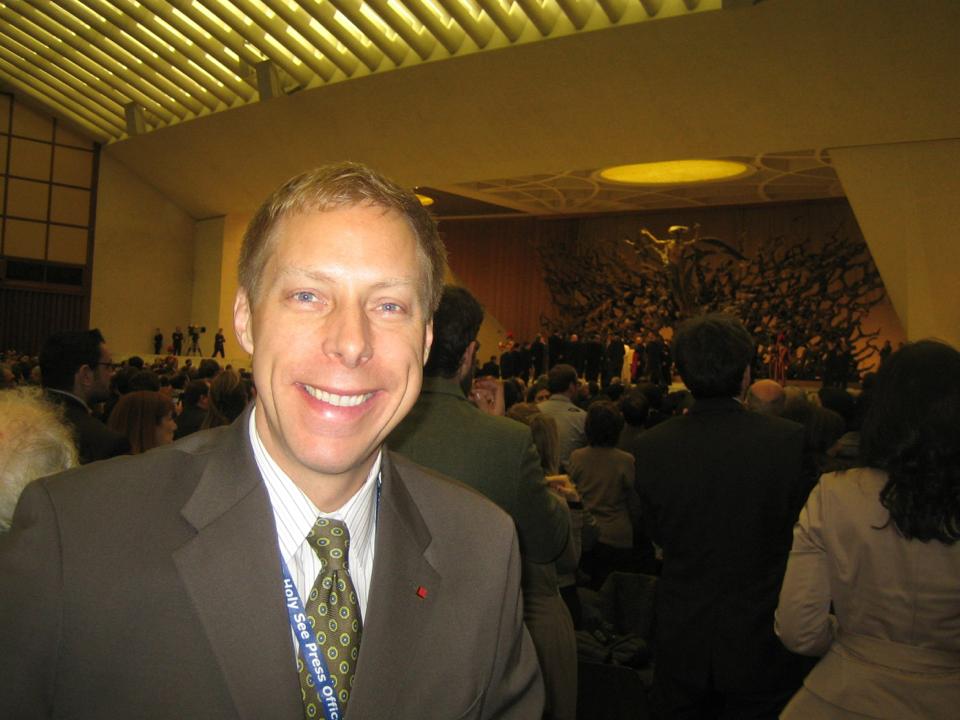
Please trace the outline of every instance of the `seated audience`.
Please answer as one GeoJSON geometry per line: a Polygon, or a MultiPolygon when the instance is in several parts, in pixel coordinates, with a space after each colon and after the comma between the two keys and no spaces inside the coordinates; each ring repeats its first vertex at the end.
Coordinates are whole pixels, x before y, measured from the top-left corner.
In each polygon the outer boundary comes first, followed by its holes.
{"type": "Polygon", "coordinates": [[[71,426],[65,422],[63,408],[45,400],[38,390],[25,388],[0,391],[0,536],[9,530],[19,495],[27,484],[35,479],[56,473],[77,465],[78,455],[71,426]]]}
{"type": "Polygon", "coordinates": [[[503,381],[504,406],[505,410],[509,410],[514,405],[523,401],[525,392],[522,381],[519,377],[514,376],[503,381]]]}
{"type": "Polygon", "coordinates": [[[206,381],[196,380],[190,382],[185,388],[181,397],[182,407],[181,411],[177,418],[177,428],[174,438],[179,439],[200,430],[207,415],[209,403],[209,387],[206,381]]]}
{"type": "Polygon", "coordinates": [[[762,379],[753,383],[748,390],[746,398],[746,406],[755,412],[776,417],[782,416],[786,400],[786,394],[782,385],[778,382],[767,379],[762,379]]]}
{"type": "Polygon", "coordinates": [[[17,378],[9,365],[4,363],[5,364],[0,364],[0,390],[12,389],[17,387],[17,378]]]}
{"type": "Polygon", "coordinates": [[[635,571],[633,523],[631,515],[636,513],[638,505],[635,490],[636,479],[634,456],[615,447],[624,423],[622,414],[612,402],[600,401],[592,404],[586,414],[585,431],[588,447],[573,450],[568,466],[570,476],[580,495],[586,508],[597,519],[599,538],[594,548],[583,556],[582,565],[590,577],[591,587],[599,588],[608,574],[616,570],[635,571]]]}
{"type": "Polygon", "coordinates": [[[250,398],[247,386],[238,373],[232,370],[222,372],[213,379],[209,389],[207,414],[201,426],[202,430],[230,424],[242,413],[250,398]]]}
{"type": "Polygon", "coordinates": [[[211,358],[205,358],[200,361],[198,371],[197,369],[196,379],[204,379],[211,380],[221,372],[221,368],[218,362],[211,358]]]}
{"type": "Polygon", "coordinates": [[[538,404],[548,399],[551,394],[547,386],[547,380],[545,375],[536,379],[529,387],[526,394],[526,402],[538,404]]]}
{"type": "Polygon", "coordinates": [[[620,433],[617,444],[618,448],[632,454],[636,440],[643,434],[650,406],[646,396],[640,390],[633,390],[621,396],[618,405],[624,419],[624,426],[620,433]]]}
{"type": "Polygon", "coordinates": [[[896,352],[881,366],[871,406],[861,430],[862,467],[824,476],[810,496],[795,527],[793,543],[776,613],[776,630],[785,645],[796,652],[823,657],[780,717],[790,719],[855,717],[930,720],[954,718],[960,705],[960,502],[960,353],[944,343],[923,340],[896,352]]]}
{"type": "Polygon", "coordinates": [[[128,392],[147,391],[159,392],[161,388],[161,384],[160,379],[157,374],[149,370],[138,370],[132,374],[129,379],[128,392]]]}
{"type": "Polygon", "coordinates": [[[170,398],[158,392],[144,390],[132,392],[122,396],[114,408],[108,421],[108,426],[116,432],[124,434],[128,440],[131,454],[138,454],[159,446],[173,442],[176,425],[174,418],[174,405],[170,398]]]}

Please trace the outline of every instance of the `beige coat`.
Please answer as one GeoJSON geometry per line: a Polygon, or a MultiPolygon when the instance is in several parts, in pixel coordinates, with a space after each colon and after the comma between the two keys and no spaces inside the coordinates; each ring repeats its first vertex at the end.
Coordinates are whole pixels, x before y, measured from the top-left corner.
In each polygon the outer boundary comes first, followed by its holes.
{"type": "Polygon", "coordinates": [[[824,475],[810,496],[794,530],[794,540],[776,614],[776,631],[788,648],[804,654],[823,656],[781,718],[832,718],[859,716],[902,720],[956,718],[960,712],[960,542],[950,546],[937,542],[908,541],[899,535],[878,499],[887,476],[878,470],[858,468],[846,472],[824,475]]]}

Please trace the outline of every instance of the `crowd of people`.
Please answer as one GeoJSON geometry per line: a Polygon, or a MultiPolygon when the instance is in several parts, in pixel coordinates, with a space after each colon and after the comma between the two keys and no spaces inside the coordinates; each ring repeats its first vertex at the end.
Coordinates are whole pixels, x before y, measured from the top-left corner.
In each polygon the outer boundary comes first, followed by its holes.
{"type": "MultiPolygon", "coordinates": [[[[442,246],[416,201],[364,168],[347,164],[290,181],[253,221],[241,261],[238,338],[251,353],[256,327],[260,394],[251,376],[207,359],[179,368],[176,358],[115,362],[99,330],[51,334],[36,360],[9,353],[0,378],[0,570],[45,583],[40,603],[0,576],[1,640],[31,647],[28,661],[0,649],[0,667],[20,680],[0,691],[0,709],[34,707],[57,682],[121,709],[148,697],[134,682],[107,697],[96,689],[119,672],[164,679],[163,708],[220,717],[235,710],[202,628],[217,626],[225,591],[244,588],[236,613],[245,625],[208,636],[226,650],[252,636],[249,663],[289,656],[291,633],[268,600],[279,594],[278,545],[287,607],[317,603],[321,587],[354,631],[339,635],[345,648],[362,637],[366,654],[338,655],[336,697],[361,717],[378,706],[372,677],[413,646],[438,654],[441,662],[407,679],[421,688],[409,698],[393,696],[396,717],[411,717],[427,695],[443,716],[576,718],[579,634],[600,622],[595,594],[624,574],[656,578],[650,704],[660,718],[948,718],[960,705],[960,355],[945,343],[920,340],[889,354],[856,396],[833,382],[813,392],[754,375],[758,345],[738,319],[721,313],[690,318],[676,328],[669,343],[651,331],[628,348],[617,339],[540,338],[481,366],[476,358],[483,307],[466,289],[442,285],[442,246]],[[96,591],[119,562],[144,588],[112,587],[112,606],[139,619],[142,600],[170,623],[144,628],[147,663],[128,665],[103,650],[111,631],[94,637],[81,626],[64,653],[73,670],[52,678],[36,670],[62,642],[35,643],[14,616],[22,612],[49,639],[60,625],[40,622],[64,581],[77,589],[66,606],[74,618],[97,612],[96,591]],[[283,285],[291,275],[322,279],[325,293],[351,301],[318,308],[319,290],[267,293],[261,283],[283,285]],[[287,217],[298,193],[338,182],[334,205],[287,217]],[[146,531],[159,538],[133,558],[116,536],[84,523],[92,511],[128,542],[146,531]],[[327,558],[309,542],[330,522],[348,543],[327,558]],[[380,386],[350,381],[353,372],[379,362],[385,348],[380,386]],[[283,231],[312,238],[257,246],[285,216],[283,231]],[[285,254],[280,274],[264,271],[264,248],[285,254]],[[78,465],[69,482],[31,481],[78,465]],[[115,494],[123,512],[103,513],[98,503],[115,494]],[[669,392],[674,366],[685,389],[669,392]],[[325,339],[312,347],[305,322],[325,339]],[[153,528],[134,531],[134,514],[153,528]],[[142,456],[94,465],[117,454],[142,456]],[[111,562],[82,565],[99,554],[111,562]],[[331,562],[342,575],[324,577],[331,562]],[[52,555],[37,563],[37,547],[52,555]]],[[[293,667],[250,673],[242,663],[225,670],[268,693],[296,688],[293,667]]],[[[317,714],[322,677],[298,660],[304,711],[317,714]]],[[[295,654],[310,648],[306,623],[290,611],[295,654]]]]}
{"type": "MultiPolygon", "coordinates": [[[[630,342],[615,334],[589,334],[585,340],[577,333],[541,332],[530,342],[517,341],[511,332],[500,344],[501,354],[492,356],[478,369],[482,374],[507,379],[519,377],[525,381],[542,376],[548,369],[558,364],[570,364],[585,382],[607,386],[614,377],[632,383],[647,380],[659,385],[668,385],[674,373],[670,341],[661,330],[648,329],[636,332],[630,342]]],[[[862,372],[851,344],[845,336],[818,338],[817,344],[789,346],[786,334],[782,333],[768,343],[758,342],[751,366],[753,379],[769,378],[783,384],[788,380],[818,381],[828,387],[846,388],[849,384],[859,382],[862,372]]],[[[894,349],[888,339],[876,353],[876,359],[882,362],[894,349]]]]}
{"type": "Polygon", "coordinates": [[[115,363],[101,333],[96,329],[88,331],[65,331],[52,334],[45,342],[38,357],[21,356],[11,349],[0,367],[3,389],[34,390],[20,396],[20,402],[36,404],[38,416],[50,423],[58,416],[74,432],[70,441],[77,448],[79,462],[83,464],[124,454],[138,454],[181,438],[199,430],[228,424],[240,415],[254,394],[251,375],[244,370],[236,371],[230,366],[223,368],[212,358],[202,359],[196,367],[189,358],[181,368],[176,356],[159,357],[149,366],[138,356],[132,356],[120,363],[115,363]],[[52,412],[41,413],[42,407],[52,412]]]}
{"type": "MultiPolygon", "coordinates": [[[[690,320],[677,329],[671,350],[686,389],[666,395],[655,373],[630,386],[616,377],[602,389],[562,363],[529,385],[515,377],[505,380],[507,415],[511,398],[536,399],[541,387],[549,394],[537,407],[558,420],[562,464],[600,535],[579,561],[580,584],[597,589],[611,572],[642,572],[658,576],[652,702],[658,717],[850,717],[947,718],[960,693],[960,628],[954,621],[960,597],[960,393],[960,353],[945,344],[925,340],[884,354],[880,373],[866,375],[856,396],[833,382],[811,391],[768,379],[752,380],[757,350],[752,338],[734,318],[717,315],[690,320]]],[[[569,605],[576,627],[581,627],[580,606],[569,605]]]]}

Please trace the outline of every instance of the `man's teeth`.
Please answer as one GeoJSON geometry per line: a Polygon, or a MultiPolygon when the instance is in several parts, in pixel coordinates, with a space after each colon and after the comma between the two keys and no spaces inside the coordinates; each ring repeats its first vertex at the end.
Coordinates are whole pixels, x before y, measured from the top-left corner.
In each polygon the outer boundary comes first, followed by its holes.
{"type": "Polygon", "coordinates": [[[305,385],[305,388],[310,395],[323,402],[337,406],[344,407],[350,407],[359,405],[372,397],[372,393],[368,393],[355,395],[338,395],[305,385]]]}

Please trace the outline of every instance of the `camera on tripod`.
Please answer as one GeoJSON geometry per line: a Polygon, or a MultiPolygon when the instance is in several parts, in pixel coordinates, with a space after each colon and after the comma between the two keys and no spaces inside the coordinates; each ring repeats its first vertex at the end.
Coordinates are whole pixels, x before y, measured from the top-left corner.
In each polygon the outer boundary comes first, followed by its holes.
{"type": "Polygon", "coordinates": [[[206,327],[190,324],[188,327],[188,331],[190,338],[190,345],[187,351],[186,355],[202,355],[202,351],[199,345],[199,338],[201,334],[206,332],[206,327]]]}

